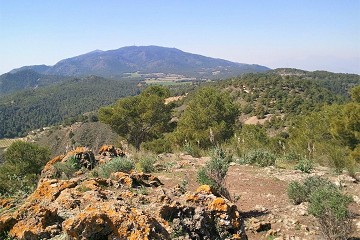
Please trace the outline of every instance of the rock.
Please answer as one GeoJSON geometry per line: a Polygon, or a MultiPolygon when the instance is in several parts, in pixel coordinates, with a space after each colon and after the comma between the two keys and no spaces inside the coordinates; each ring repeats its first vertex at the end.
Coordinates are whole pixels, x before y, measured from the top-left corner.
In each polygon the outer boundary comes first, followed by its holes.
{"type": "Polygon", "coordinates": [[[96,239],[171,239],[171,234],[181,231],[185,239],[212,239],[216,237],[220,239],[230,238],[243,240],[247,239],[244,228],[244,223],[236,206],[226,199],[213,194],[209,186],[201,186],[196,193],[189,192],[185,195],[178,196],[176,201],[171,200],[172,196],[167,195],[167,191],[157,187],[161,185],[160,180],[150,174],[139,173],[135,172],[125,173],[118,172],[113,174],[110,179],[98,178],[92,178],[85,176],[68,180],[46,179],[41,179],[36,189],[15,212],[8,212],[0,217],[0,231],[9,231],[10,236],[20,240],[47,239],[58,239],[66,234],[75,240],[96,239]],[[145,195],[137,193],[131,188],[135,186],[141,186],[147,189],[152,194],[145,195]]]}
{"type": "Polygon", "coordinates": [[[108,203],[101,203],[103,204],[88,207],[81,213],[72,218],[65,220],[62,225],[63,229],[68,235],[74,239],[84,240],[89,239],[164,239],[168,239],[169,236],[165,229],[153,218],[146,215],[142,212],[138,212],[136,209],[116,207],[108,203]]]}
{"type": "Polygon", "coordinates": [[[295,206],[294,210],[298,215],[303,216],[307,216],[308,214],[308,203],[306,202],[304,202],[300,204],[296,206],[295,206]]]}
{"type": "Polygon", "coordinates": [[[360,197],[355,195],[352,196],[352,197],[355,203],[359,204],[360,206],[360,197]]]}
{"type": "Polygon", "coordinates": [[[271,229],[269,230],[268,230],[265,236],[268,238],[271,236],[275,236],[278,235],[279,231],[277,230],[271,229]]]}
{"type": "Polygon", "coordinates": [[[112,157],[117,157],[117,156],[121,157],[125,157],[126,156],[124,152],[119,148],[116,148],[112,145],[103,145],[99,150],[98,154],[100,155],[112,157]]]}
{"type": "Polygon", "coordinates": [[[253,231],[254,232],[260,232],[267,231],[271,229],[271,223],[268,221],[263,221],[253,217],[251,218],[250,218],[248,222],[249,230],[253,231]]]}
{"type": "Polygon", "coordinates": [[[253,226],[254,230],[257,232],[267,231],[271,229],[271,223],[267,221],[264,221],[257,223],[254,225],[253,226]]]}

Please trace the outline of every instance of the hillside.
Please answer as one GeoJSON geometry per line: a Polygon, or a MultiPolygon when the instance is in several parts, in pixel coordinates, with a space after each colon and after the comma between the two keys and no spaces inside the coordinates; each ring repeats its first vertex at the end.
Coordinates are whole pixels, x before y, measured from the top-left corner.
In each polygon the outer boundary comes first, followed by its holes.
{"type": "Polygon", "coordinates": [[[324,71],[306,71],[298,69],[283,68],[279,68],[272,71],[271,72],[279,75],[285,78],[294,77],[298,79],[312,80],[316,82],[321,86],[335,93],[335,94],[339,94],[345,96],[349,96],[348,91],[353,87],[360,84],[360,75],[355,74],[339,73],[335,73],[324,71]]]}
{"type": "Polygon", "coordinates": [[[11,72],[4,74],[0,76],[0,96],[22,90],[27,89],[31,89],[44,86],[49,85],[56,82],[59,82],[67,78],[62,76],[46,75],[42,74],[36,66],[33,70],[29,69],[23,69],[15,72],[11,72]]]}
{"type": "Polygon", "coordinates": [[[253,116],[257,116],[257,119],[265,119],[269,120],[273,115],[272,121],[267,121],[269,125],[276,128],[288,126],[296,116],[302,116],[313,111],[318,111],[325,105],[344,102],[348,97],[348,90],[355,85],[360,85],[360,80],[358,75],[345,75],[330,73],[324,75],[316,72],[305,75],[292,74],[286,76],[272,73],[260,74],[250,74],[217,83],[216,84],[219,88],[224,89],[232,95],[239,104],[242,111],[241,120],[245,121],[253,116]],[[345,78],[339,79],[339,75],[341,77],[345,76],[345,78]]]}
{"type": "Polygon", "coordinates": [[[251,72],[262,72],[270,69],[263,66],[238,63],[212,58],[190,53],[184,52],[175,48],[169,48],[154,46],[132,46],[130,47],[125,47],[114,50],[104,51],[97,50],[78,56],[62,60],[50,67],[42,66],[26,66],[19,69],[30,69],[45,74],[71,76],[81,76],[94,75],[106,77],[117,77],[121,76],[125,73],[141,72],[142,73],[163,73],[182,74],[188,77],[219,78],[234,76],[244,73],[251,72]]]}
{"type": "Polygon", "coordinates": [[[122,81],[108,80],[103,78],[91,76],[84,78],[76,78],[65,81],[55,85],[20,92],[0,98],[0,123],[0,138],[9,137],[24,136],[28,131],[55,124],[59,124],[67,120],[71,123],[81,114],[96,110],[101,106],[107,105],[124,96],[134,95],[138,93],[137,81],[122,81]]]}

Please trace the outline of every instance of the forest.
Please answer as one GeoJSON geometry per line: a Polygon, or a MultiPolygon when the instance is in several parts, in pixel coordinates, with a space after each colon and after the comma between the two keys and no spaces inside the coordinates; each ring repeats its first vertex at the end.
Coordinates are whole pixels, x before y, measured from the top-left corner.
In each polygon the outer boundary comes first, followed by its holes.
{"type": "Polygon", "coordinates": [[[91,76],[84,78],[77,78],[65,81],[58,84],[36,89],[26,90],[0,98],[0,138],[8,138],[24,136],[31,130],[52,125],[57,125],[63,123],[71,123],[82,119],[82,114],[88,112],[96,110],[100,107],[106,105],[113,103],[116,99],[126,96],[139,94],[138,81],[122,81],[108,80],[103,78],[91,76]]]}

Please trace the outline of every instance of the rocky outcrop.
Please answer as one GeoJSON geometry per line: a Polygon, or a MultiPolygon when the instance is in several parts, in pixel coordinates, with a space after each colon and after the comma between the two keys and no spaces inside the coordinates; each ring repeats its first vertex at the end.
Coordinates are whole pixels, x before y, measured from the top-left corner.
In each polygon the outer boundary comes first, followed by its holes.
{"type": "Polygon", "coordinates": [[[99,150],[98,154],[100,155],[107,156],[115,156],[124,157],[125,155],[125,154],[120,148],[116,148],[112,145],[103,145],[99,150]]]}
{"type": "Polygon", "coordinates": [[[204,185],[195,193],[189,193],[176,196],[166,189],[162,189],[160,180],[153,175],[133,172],[129,174],[117,171],[109,179],[81,177],[68,180],[48,179],[42,179],[39,183],[37,188],[16,211],[5,211],[0,218],[0,232],[9,231],[9,235],[18,239],[34,240],[39,239],[49,239],[64,234],[70,238],[82,240],[89,239],[181,239],[246,239],[243,222],[235,205],[223,198],[212,193],[210,187],[204,185]]]}
{"type": "Polygon", "coordinates": [[[64,163],[68,161],[73,157],[75,162],[76,161],[80,168],[81,167],[87,169],[93,169],[98,163],[99,162],[95,157],[92,151],[85,147],[78,147],[73,150],[69,152],[65,155],[60,155],[55,157],[47,163],[42,171],[42,175],[41,173],[42,178],[51,178],[55,176],[56,174],[56,170],[54,166],[54,164],[61,162],[64,163]]]}

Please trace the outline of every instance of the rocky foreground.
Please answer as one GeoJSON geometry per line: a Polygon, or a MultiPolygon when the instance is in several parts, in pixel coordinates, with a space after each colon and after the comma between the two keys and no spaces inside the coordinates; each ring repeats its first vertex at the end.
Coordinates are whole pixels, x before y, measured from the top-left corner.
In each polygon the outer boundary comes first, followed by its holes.
{"type": "MultiPolygon", "coordinates": [[[[34,192],[25,200],[16,206],[13,199],[1,199],[0,204],[1,209],[0,226],[0,232],[8,232],[9,236],[18,239],[36,240],[41,239],[137,239],[247,239],[243,218],[235,205],[215,192],[207,185],[201,186],[194,192],[186,192],[180,185],[170,189],[165,188],[158,178],[149,174],[134,172],[127,173],[121,172],[113,172],[109,178],[91,177],[87,174],[79,172],[77,177],[65,180],[56,179],[51,177],[54,163],[68,160],[67,156],[60,156],[50,161],[44,169],[43,176],[34,192]]],[[[91,157],[84,160],[84,164],[92,163],[91,157]]],[[[97,158],[95,164],[100,164],[97,158]]]]}
{"type": "Polygon", "coordinates": [[[0,199],[0,233],[8,233],[9,239],[49,239],[58,240],[81,239],[238,239],[314,240],[323,239],[317,219],[308,213],[308,203],[294,205],[287,196],[287,184],[293,180],[301,181],[310,176],[321,176],[342,187],[343,192],[352,197],[354,201],[350,205],[353,227],[352,239],[360,239],[360,197],[359,172],[355,179],[344,174],[336,176],[331,170],[324,168],[316,168],[309,174],[296,170],[271,167],[264,168],[232,163],[227,174],[224,184],[228,189],[234,203],[220,195],[208,186],[198,186],[196,179],[198,169],[207,162],[209,158],[196,158],[182,154],[167,154],[159,155],[155,166],[156,172],[152,174],[137,172],[112,172],[109,177],[100,177],[93,173],[97,168],[102,166],[117,156],[123,156],[124,152],[111,146],[104,146],[96,156],[85,148],[79,148],[50,160],[43,170],[41,178],[35,191],[25,199],[0,199]],[[74,155],[83,168],[72,174],[75,178],[56,173],[56,164],[69,162],[74,155]]]}

